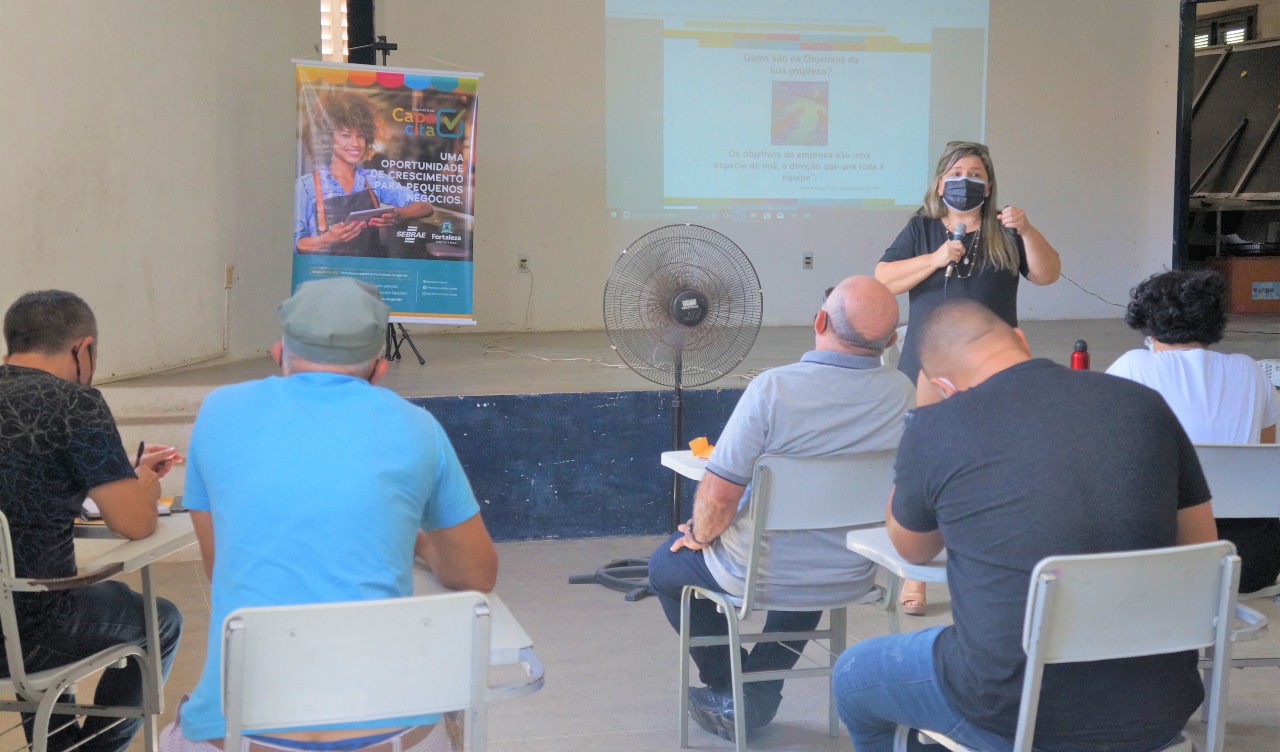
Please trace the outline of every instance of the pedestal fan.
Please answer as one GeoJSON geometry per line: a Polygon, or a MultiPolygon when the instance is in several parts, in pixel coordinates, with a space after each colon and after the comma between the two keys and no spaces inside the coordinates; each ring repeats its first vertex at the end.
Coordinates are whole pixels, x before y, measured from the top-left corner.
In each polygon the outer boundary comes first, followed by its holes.
{"type": "MultiPolygon", "coordinates": [[[[743,360],[754,344],[762,320],[763,302],[758,276],[744,252],[726,236],[703,226],[684,224],[661,227],[642,236],[620,253],[608,277],[604,293],[604,322],[613,346],[625,364],[639,375],[655,383],[672,388],[672,449],[682,449],[683,388],[705,385],[727,374],[743,360]]],[[[647,560],[623,559],[610,562],[593,574],[570,577],[571,584],[594,582],[627,593],[626,600],[635,600],[647,594],[647,560]]],[[[681,522],[680,475],[673,473],[671,531],[681,522]]]]}

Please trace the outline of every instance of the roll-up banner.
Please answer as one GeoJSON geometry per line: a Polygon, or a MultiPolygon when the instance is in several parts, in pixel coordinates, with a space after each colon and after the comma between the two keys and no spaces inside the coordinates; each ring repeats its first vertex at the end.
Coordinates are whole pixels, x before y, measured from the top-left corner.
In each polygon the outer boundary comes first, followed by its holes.
{"type": "Polygon", "coordinates": [[[457,73],[294,60],[296,72],[298,141],[293,244],[293,288],[305,281],[332,276],[350,276],[376,286],[391,309],[394,323],[474,324],[472,301],[473,265],[473,209],[478,73],[457,73]]]}

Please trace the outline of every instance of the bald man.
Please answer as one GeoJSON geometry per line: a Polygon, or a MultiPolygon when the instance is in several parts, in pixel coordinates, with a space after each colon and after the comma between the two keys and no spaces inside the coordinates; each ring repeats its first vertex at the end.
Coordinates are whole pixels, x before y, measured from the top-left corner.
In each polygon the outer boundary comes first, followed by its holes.
{"type": "MultiPolygon", "coordinates": [[[[898,726],[937,730],[970,747],[993,752],[1012,749],[1026,659],[1020,642],[1031,570],[1043,557],[1155,548],[1216,540],[1208,489],[1192,446],[1174,414],[1157,393],[1138,384],[1099,373],[1071,370],[1031,355],[1023,334],[974,301],[955,299],[927,315],[918,332],[922,371],[918,408],[909,415],[897,457],[896,484],[887,512],[888,534],[901,555],[915,564],[929,561],[946,546],[954,625],[867,640],[848,650],[838,662],[833,680],[839,711],[858,752],[890,752],[898,726]]],[[[1203,697],[1194,651],[1143,658],[1050,666],[1045,670],[1035,741],[1036,750],[1135,752],[1157,749],[1176,738],[1203,697]]]]}
{"type": "MultiPolygon", "coordinates": [[[[678,630],[682,587],[692,585],[742,596],[750,537],[747,488],[756,460],[764,454],[819,456],[893,449],[902,434],[904,413],[913,405],[913,385],[898,370],[881,366],[880,355],[895,340],[899,306],[887,288],[872,277],[849,277],[832,289],[814,319],[815,347],[797,363],[768,370],[750,382],[720,436],[695,496],[693,517],[650,558],[649,580],[672,627],[678,630]]],[[[770,556],[762,575],[766,592],[786,590],[785,601],[818,604],[871,592],[875,566],[845,549],[843,530],[771,533],[770,556]]],[[[704,687],[690,688],[691,716],[703,729],[730,740],[735,736],[728,651],[724,646],[692,649],[704,687]]],[[[805,641],[756,644],[743,661],[744,672],[788,669],[795,665],[805,641]]],[[[781,700],[782,681],[747,683],[745,698],[748,731],[771,721],[781,700]]],[[[817,627],[822,611],[769,611],[765,632],[810,631],[817,627]]],[[[690,624],[693,635],[724,635],[727,623],[709,600],[694,600],[690,624]]]]}

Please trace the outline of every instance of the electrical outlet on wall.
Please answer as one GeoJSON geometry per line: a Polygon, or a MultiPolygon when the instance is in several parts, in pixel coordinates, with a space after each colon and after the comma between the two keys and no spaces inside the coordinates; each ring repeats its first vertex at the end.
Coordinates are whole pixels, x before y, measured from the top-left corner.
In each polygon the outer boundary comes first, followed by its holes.
{"type": "Polygon", "coordinates": [[[518,256],[518,271],[521,273],[530,273],[529,260],[529,256],[522,254],[518,256]]]}
{"type": "Polygon", "coordinates": [[[807,252],[803,254],[802,263],[802,268],[805,270],[813,270],[814,254],[811,252],[807,252]]]}

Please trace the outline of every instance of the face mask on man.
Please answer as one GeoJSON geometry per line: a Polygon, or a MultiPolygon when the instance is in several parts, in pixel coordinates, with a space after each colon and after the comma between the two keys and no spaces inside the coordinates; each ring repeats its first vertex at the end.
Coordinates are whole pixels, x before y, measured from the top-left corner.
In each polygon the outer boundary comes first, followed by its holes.
{"type": "Polygon", "coordinates": [[[986,184],[983,180],[967,177],[954,177],[945,179],[943,186],[942,200],[947,206],[956,211],[963,212],[971,211],[982,205],[985,200],[986,184]]]}

